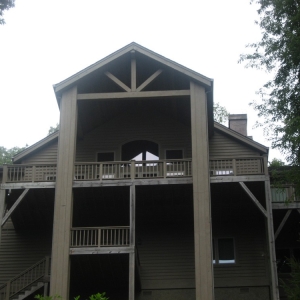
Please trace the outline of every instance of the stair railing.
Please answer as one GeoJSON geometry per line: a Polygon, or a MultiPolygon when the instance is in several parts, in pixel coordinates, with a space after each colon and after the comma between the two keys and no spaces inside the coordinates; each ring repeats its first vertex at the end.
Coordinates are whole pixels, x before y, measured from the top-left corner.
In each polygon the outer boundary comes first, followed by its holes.
{"type": "Polygon", "coordinates": [[[50,267],[49,269],[50,263],[50,257],[46,257],[41,260],[30,267],[15,277],[5,284],[0,287],[0,300],[8,300],[18,294],[25,290],[32,285],[40,280],[45,277],[49,277],[50,267]]]}

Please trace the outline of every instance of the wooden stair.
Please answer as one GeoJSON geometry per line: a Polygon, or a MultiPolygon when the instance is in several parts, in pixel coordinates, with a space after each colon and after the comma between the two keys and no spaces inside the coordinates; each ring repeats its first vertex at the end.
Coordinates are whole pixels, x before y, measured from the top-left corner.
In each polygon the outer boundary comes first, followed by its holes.
{"type": "Polygon", "coordinates": [[[0,300],[20,300],[24,299],[38,290],[43,286],[47,287],[49,281],[50,261],[50,257],[45,257],[9,281],[5,284],[0,287],[0,300]]]}

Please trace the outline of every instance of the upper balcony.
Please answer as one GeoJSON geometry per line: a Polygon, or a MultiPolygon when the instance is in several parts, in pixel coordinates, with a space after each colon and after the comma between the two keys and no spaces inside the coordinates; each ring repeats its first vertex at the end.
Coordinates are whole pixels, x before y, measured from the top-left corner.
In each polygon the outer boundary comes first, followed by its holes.
{"type": "MultiPolygon", "coordinates": [[[[76,162],[74,170],[74,183],[91,183],[97,184],[98,183],[113,182],[146,180],[161,179],[192,179],[192,159],[169,159],[171,160],[135,161],[122,161],[100,162],[76,162]]],[[[209,160],[209,167],[211,180],[221,181],[221,177],[223,181],[239,181],[232,179],[232,177],[266,175],[266,171],[264,157],[243,157],[241,158],[222,158],[209,160]]],[[[30,183],[52,183],[56,181],[56,164],[23,164],[21,165],[5,165],[3,169],[3,184],[12,185],[30,183]]]]}

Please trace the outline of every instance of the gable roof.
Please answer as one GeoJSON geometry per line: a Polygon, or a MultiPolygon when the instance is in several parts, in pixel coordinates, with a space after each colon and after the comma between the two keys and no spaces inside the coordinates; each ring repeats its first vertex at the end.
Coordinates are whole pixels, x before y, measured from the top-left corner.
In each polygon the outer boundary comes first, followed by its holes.
{"type": "Polygon", "coordinates": [[[53,85],[53,88],[58,101],[59,100],[61,92],[65,89],[74,84],[78,81],[91,73],[123,55],[132,51],[136,51],[158,62],[184,74],[194,80],[208,87],[212,87],[213,83],[213,79],[207,77],[203,75],[181,65],[169,59],[146,48],[134,42],[133,42],[122,48],[102,59],[66,79],[58,83],[53,85]]]}
{"type": "Polygon", "coordinates": [[[257,142],[256,142],[250,138],[239,133],[217,122],[214,122],[214,129],[215,129],[232,138],[238,140],[244,144],[258,150],[259,151],[263,153],[268,154],[269,148],[257,142]]]}
{"type": "Polygon", "coordinates": [[[17,163],[21,161],[20,160],[31,154],[35,151],[36,151],[52,142],[56,139],[58,139],[59,134],[59,130],[58,130],[53,133],[49,135],[43,139],[32,145],[28,147],[14,156],[13,159],[13,163],[17,163]]]}

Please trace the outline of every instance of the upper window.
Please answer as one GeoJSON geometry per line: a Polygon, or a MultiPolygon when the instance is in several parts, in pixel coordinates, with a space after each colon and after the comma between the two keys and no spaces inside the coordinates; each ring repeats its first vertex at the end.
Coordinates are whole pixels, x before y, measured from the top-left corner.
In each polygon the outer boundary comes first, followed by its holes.
{"type": "Polygon", "coordinates": [[[214,238],[213,241],[213,263],[216,264],[231,264],[236,262],[234,246],[234,239],[232,238],[214,238]]]}
{"type": "Polygon", "coordinates": [[[114,152],[101,152],[97,154],[97,161],[99,162],[114,161],[114,152]]]}
{"type": "Polygon", "coordinates": [[[183,152],[180,148],[179,150],[166,150],[166,159],[183,159],[183,152]]]}

